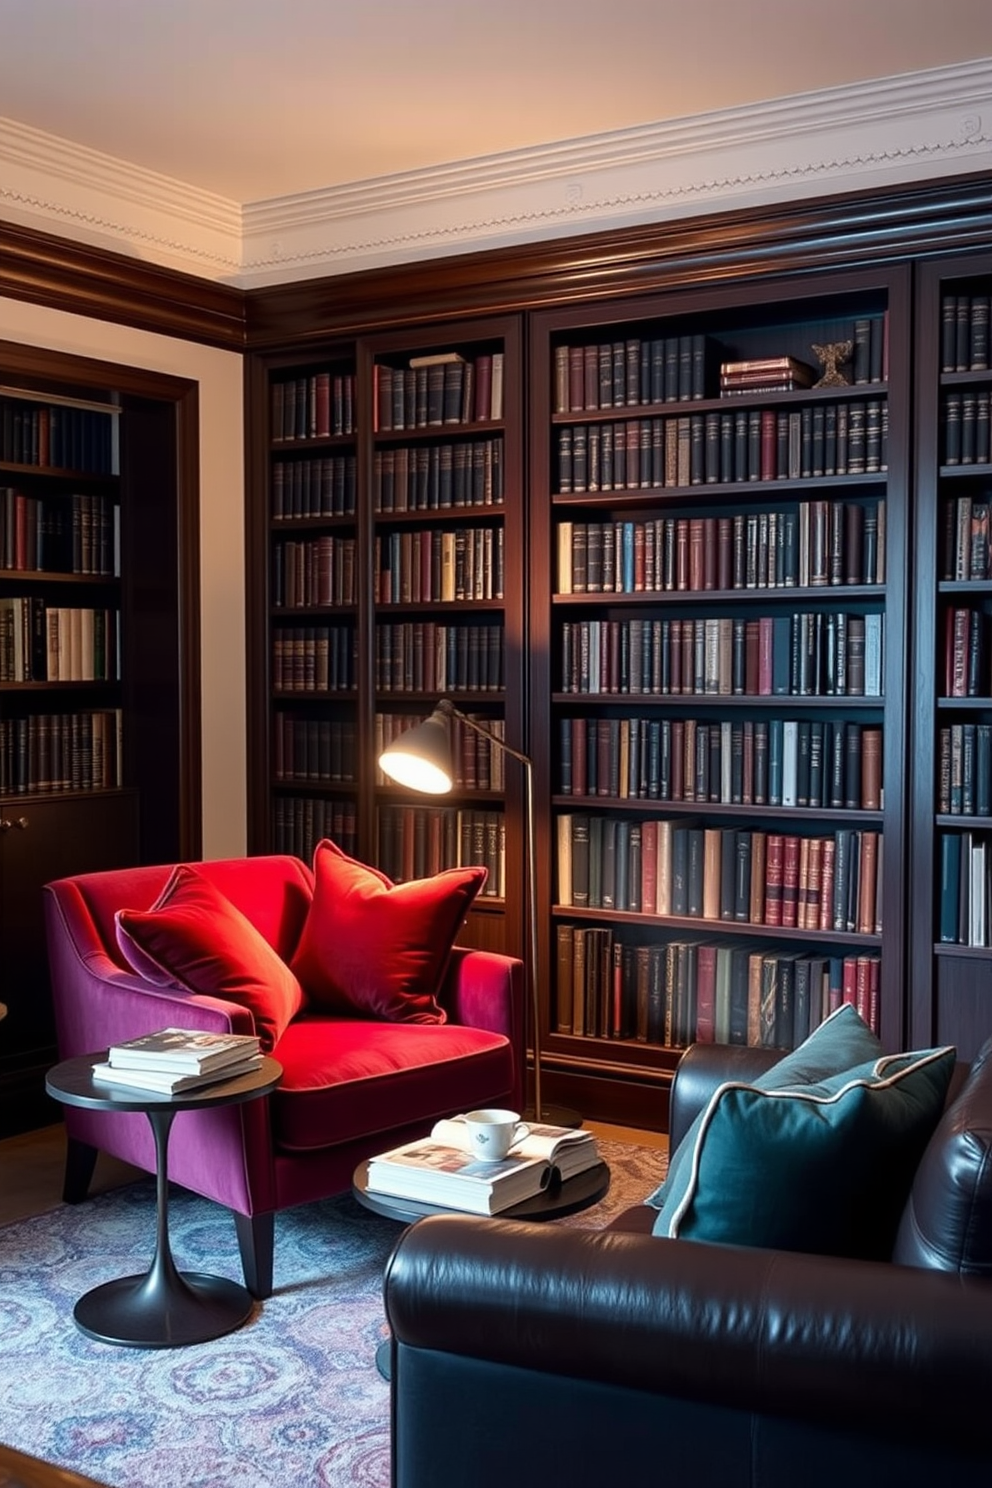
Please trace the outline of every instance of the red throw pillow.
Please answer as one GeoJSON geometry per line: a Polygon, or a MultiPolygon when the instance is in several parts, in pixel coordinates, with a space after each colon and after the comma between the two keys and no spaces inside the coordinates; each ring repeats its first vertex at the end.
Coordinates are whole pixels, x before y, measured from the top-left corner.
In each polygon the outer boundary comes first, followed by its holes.
{"type": "Polygon", "coordinates": [[[121,909],[115,915],[117,940],[124,957],[139,975],[159,986],[178,986],[192,993],[214,996],[241,1004],[251,1011],[263,1050],[271,1050],[303,1003],[303,991],[296,976],[248,919],[215,886],[188,865],[178,865],[152,908],[144,911],[121,909]]]}
{"type": "Polygon", "coordinates": [[[484,866],[446,870],[430,878],[395,884],[384,874],[347,856],[330,840],[319,842],[314,855],[315,893],[292,966],[312,1004],[337,1013],[420,1023],[444,1023],[447,1015],[435,999],[459,928],[487,876],[484,866]]]}

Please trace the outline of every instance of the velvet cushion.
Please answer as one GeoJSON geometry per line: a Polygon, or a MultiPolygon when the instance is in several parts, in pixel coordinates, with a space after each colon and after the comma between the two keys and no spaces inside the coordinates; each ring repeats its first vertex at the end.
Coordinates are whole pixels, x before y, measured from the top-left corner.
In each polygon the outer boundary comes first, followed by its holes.
{"type": "Polygon", "coordinates": [[[129,965],[152,985],[180,987],[194,994],[209,995],[239,1003],[251,1011],[263,1050],[271,1050],[303,1003],[303,992],[298,979],[248,919],[214,886],[189,865],[177,865],[158,898],[148,910],[119,909],[114,917],[118,944],[129,965]]]}
{"type": "Polygon", "coordinates": [[[691,1160],[678,1183],[670,1187],[653,1232],[668,1237],[888,1260],[917,1164],[941,1114],[955,1060],[953,1047],[883,1057],[807,1086],[769,1089],[730,1080],[716,1091],[702,1115],[691,1160]]]}
{"type": "Polygon", "coordinates": [[[291,1024],[273,1053],[284,1068],[280,1086],[271,1098],[273,1129],[277,1145],[284,1150],[308,1151],[361,1139],[416,1124],[422,1134],[441,1116],[483,1105],[506,1105],[514,1088],[514,1050],[505,1035],[452,1023],[443,1026],[350,1019],[331,1019],[305,1013],[291,1024]]]}
{"type": "MultiPolygon", "coordinates": [[[[844,1003],[819,1024],[797,1048],[787,1053],[760,1076],[749,1082],[758,1090],[808,1085],[878,1057],[882,1052],[881,1042],[851,1004],[844,1003]]],[[[672,1192],[684,1193],[704,1113],[699,1112],[671,1157],[665,1180],[645,1201],[654,1208],[663,1208],[672,1192]]]]}
{"type": "Polygon", "coordinates": [[[313,1006],[338,1014],[408,1022],[443,1023],[447,1017],[436,998],[456,935],[487,874],[484,866],[449,869],[432,877],[395,885],[384,874],[347,856],[332,841],[319,842],[314,855],[314,898],[291,966],[313,1006]]]}

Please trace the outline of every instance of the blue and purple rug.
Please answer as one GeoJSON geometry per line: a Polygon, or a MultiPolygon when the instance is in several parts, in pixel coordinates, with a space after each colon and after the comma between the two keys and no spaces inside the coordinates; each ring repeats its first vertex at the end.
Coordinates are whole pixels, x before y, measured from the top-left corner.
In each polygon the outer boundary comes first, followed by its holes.
{"type": "MultiPolygon", "coordinates": [[[[375,1347],[386,1334],[381,1297],[382,1270],[400,1227],[363,1209],[349,1195],[291,1211],[276,1218],[275,1291],[243,1328],[214,1342],[175,1350],[139,1350],[98,1343],[79,1333],[71,1318],[76,1299],[96,1284],[145,1270],[154,1246],[155,1184],[149,1180],[0,1228],[0,1441],[121,1488],[389,1488],[389,1390],[374,1368],[375,1347]]],[[[170,1191],[170,1237],[178,1267],[242,1279],[232,1218],[224,1209],[177,1188],[170,1191]]],[[[599,1144],[613,1174],[609,1195],[594,1208],[558,1223],[596,1227],[652,1191],[665,1172],[662,1151],[604,1141],[599,1144]]]]}

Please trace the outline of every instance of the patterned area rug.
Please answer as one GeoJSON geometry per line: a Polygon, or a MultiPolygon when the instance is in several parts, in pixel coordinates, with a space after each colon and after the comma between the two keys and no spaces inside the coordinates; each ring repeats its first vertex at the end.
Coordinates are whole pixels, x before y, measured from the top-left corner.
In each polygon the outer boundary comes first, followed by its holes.
{"type": "MultiPolygon", "coordinates": [[[[72,1306],[82,1293],[107,1280],[145,1270],[154,1244],[154,1183],[149,1180],[0,1229],[0,1441],[121,1488],[389,1488],[388,1388],[374,1369],[375,1348],[386,1333],[381,1296],[382,1269],[400,1229],[346,1196],[293,1210],[276,1218],[275,1291],[243,1328],[211,1343],[175,1350],[138,1350],[97,1343],[78,1332],[72,1320],[72,1306]]],[[[241,1279],[233,1221],[219,1206],[174,1188],[170,1193],[170,1237],[178,1266],[241,1279]]],[[[602,1141],[599,1146],[613,1173],[609,1194],[596,1207],[556,1223],[599,1228],[621,1209],[644,1198],[662,1178],[667,1158],[660,1150],[602,1141]]]]}

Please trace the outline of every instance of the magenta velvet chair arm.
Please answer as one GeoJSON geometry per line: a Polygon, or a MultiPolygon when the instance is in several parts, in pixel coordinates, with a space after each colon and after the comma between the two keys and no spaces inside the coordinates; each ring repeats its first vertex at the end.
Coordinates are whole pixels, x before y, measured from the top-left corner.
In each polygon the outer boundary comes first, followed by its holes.
{"type": "Polygon", "coordinates": [[[66,897],[72,886],[61,885],[58,892],[46,890],[45,909],[53,1001],[62,1058],[101,1050],[114,1043],[171,1025],[211,1032],[253,1033],[252,1015],[238,1004],[210,997],[194,997],[180,989],[154,987],[132,971],[123,969],[109,957],[80,898],[76,904],[66,897]]]}
{"type": "Polygon", "coordinates": [[[524,1044],[525,1007],[524,1000],[524,965],[519,959],[492,952],[456,947],[452,954],[440,999],[452,1020],[459,1024],[503,1034],[507,1037],[514,1052],[514,1101],[517,1109],[523,1109],[525,1075],[524,1044]]]}

